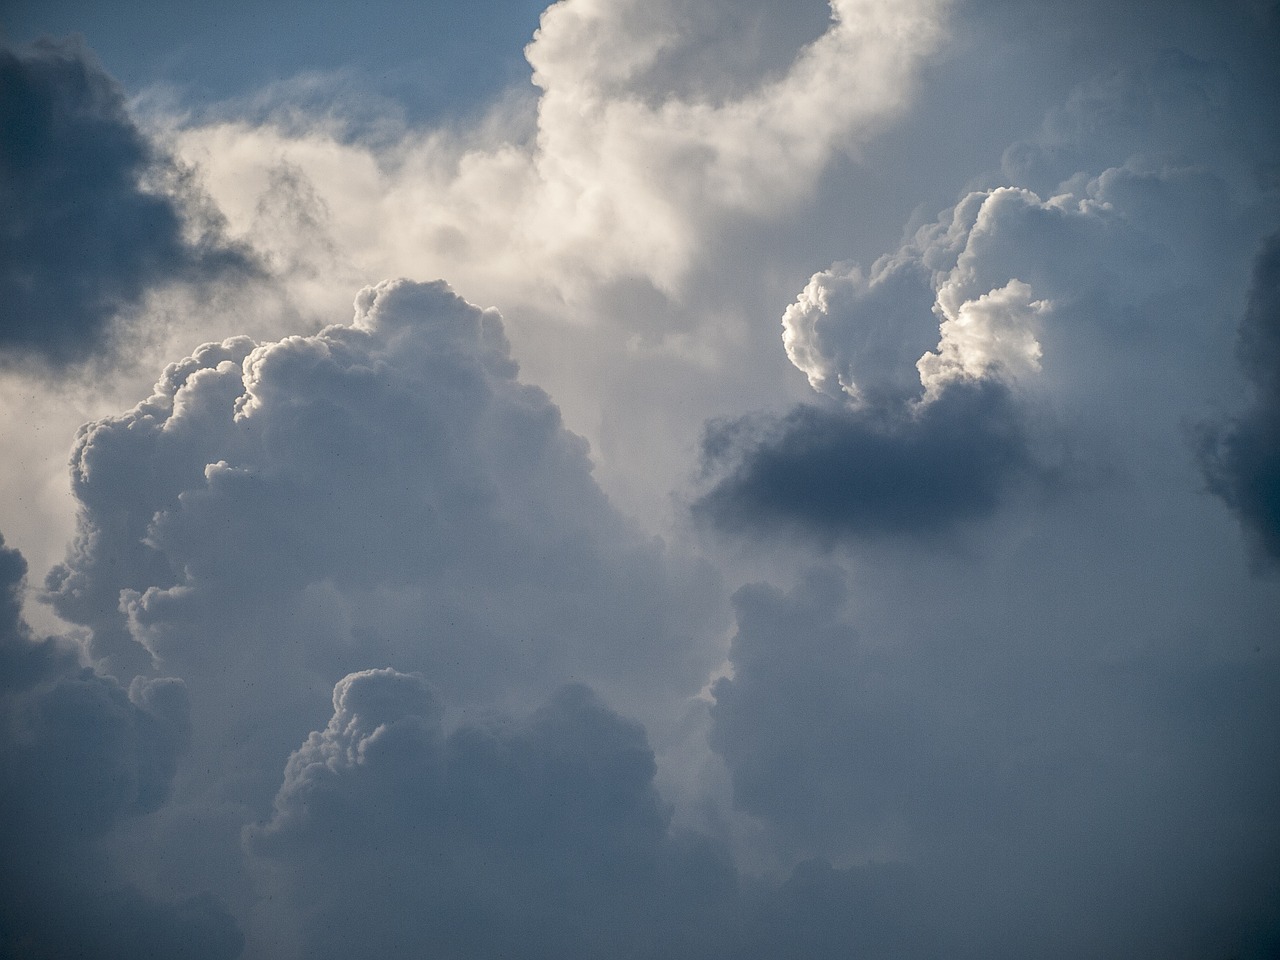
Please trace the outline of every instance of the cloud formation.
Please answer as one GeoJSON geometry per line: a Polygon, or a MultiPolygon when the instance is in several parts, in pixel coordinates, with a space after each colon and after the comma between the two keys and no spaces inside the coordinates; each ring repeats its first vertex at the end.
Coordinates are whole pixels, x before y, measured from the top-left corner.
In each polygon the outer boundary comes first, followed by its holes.
{"type": "Polygon", "coordinates": [[[707,240],[734,218],[772,219],[809,194],[831,162],[906,109],[923,59],[943,41],[946,0],[836,0],[824,29],[787,51],[761,49],[740,64],[707,56],[698,39],[714,33],[760,38],[761,23],[787,22],[783,35],[797,34],[796,23],[820,19],[790,16],[779,3],[759,3],[754,14],[722,4],[570,1],[550,5],[526,53],[538,93],[532,131],[499,115],[488,127],[457,139],[440,132],[424,138],[407,137],[389,151],[376,151],[322,130],[292,131],[287,123],[217,123],[181,131],[179,149],[208,172],[212,191],[234,224],[245,228],[256,201],[251,192],[283,157],[312,181],[333,210],[335,232],[347,241],[357,262],[376,261],[376,275],[427,271],[449,277],[460,289],[512,294],[532,303],[585,305],[602,285],[636,279],[668,293],[686,285],[707,240]]]}
{"type": "Polygon", "coordinates": [[[730,533],[766,529],[797,533],[829,543],[851,538],[906,534],[927,538],[947,532],[956,524],[990,515],[1009,489],[1043,471],[1030,449],[1022,416],[1008,387],[1000,383],[969,380],[943,387],[928,404],[887,410],[834,404],[798,406],[779,418],[748,417],[710,425],[703,443],[704,468],[715,478],[712,487],[693,503],[693,514],[730,533]]]}
{"type": "MultiPolygon", "coordinates": [[[[736,593],[737,630],[731,649],[732,675],[715,683],[712,740],[732,773],[734,804],[766,822],[784,848],[890,861],[895,903],[911,903],[917,941],[903,941],[899,956],[979,957],[1033,955],[1040,959],[1114,953],[1135,957],[1266,956],[1276,943],[1275,841],[1260,839],[1280,797],[1280,777],[1252,760],[1276,748],[1275,664],[1220,656],[1212,649],[1117,653],[1103,635],[1076,634],[1068,648],[1044,649],[1044,634],[997,631],[988,611],[975,633],[954,596],[941,598],[957,607],[952,620],[912,616],[898,597],[889,602],[901,623],[869,632],[851,618],[855,592],[836,571],[818,569],[789,591],[754,583],[736,593]]],[[[959,593],[984,594],[981,577],[962,577],[959,593]]],[[[991,601],[1022,615],[1020,602],[1007,594],[991,601]]]]}
{"type": "Polygon", "coordinates": [[[175,678],[139,679],[127,688],[81,664],[73,645],[53,638],[37,640],[19,613],[26,562],[0,538],[0,765],[6,773],[0,786],[0,846],[5,851],[0,872],[0,952],[7,956],[89,955],[121,959],[151,953],[188,958],[229,958],[238,955],[244,939],[223,907],[207,895],[173,903],[152,899],[125,883],[97,843],[123,821],[156,811],[166,799],[179,757],[190,739],[189,708],[184,684],[175,678]]]}
{"type": "Polygon", "coordinates": [[[1240,326],[1238,350],[1240,362],[1254,392],[1250,407],[1236,418],[1207,429],[1200,444],[1201,463],[1210,489],[1231,508],[1253,540],[1257,555],[1268,565],[1280,564],[1280,234],[1272,234],[1265,242],[1255,261],[1247,308],[1240,326]]]}
{"type": "Polygon", "coordinates": [[[835,958],[855,949],[864,957],[928,956],[929,937],[909,915],[914,890],[910,874],[888,865],[838,870],[820,859],[800,864],[782,884],[740,877],[725,846],[712,838],[671,827],[671,811],[654,790],[654,756],[641,727],[617,715],[581,684],[564,687],[525,718],[496,715],[450,727],[441,722],[441,708],[423,678],[382,668],[345,676],[334,689],[332,719],[291,755],[270,819],[246,831],[247,845],[271,903],[288,907],[274,954],[281,957],[420,956],[424,945],[443,955],[578,958],[607,956],[742,960],[789,957],[835,958]]]}
{"type": "Polygon", "coordinates": [[[566,430],[546,393],[519,381],[496,310],[479,310],[443,285],[393,281],[360,292],[353,323],[261,345],[242,337],[203,347],[166,370],[153,395],[130,412],[85,426],[73,454],[73,485],[82,508],[81,534],[67,558],[48,578],[47,593],[61,617],[90,629],[93,654],[122,675],[150,675],[155,667],[185,677],[194,694],[197,762],[212,780],[187,785],[191,802],[266,803],[275,790],[275,764],[310,728],[315,707],[338,677],[379,663],[425,673],[455,708],[528,708],[568,680],[590,682],[654,723],[704,684],[722,611],[716,575],[707,566],[644,536],[615,510],[595,484],[585,442],[566,430]]]}
{"type": "Polygon", "coordinates": [[[128,116],[108,84],[105,128],[148,131],[132,190],[167,204],[193,257],[199,232],[176,164],[197,165],[233,236],[266,268],[248,283],[189,284],[196,266],[147,274],[97,330],[146,338],[145,357],[52,381],[45,370],[0,369],[7,471],[0,520],[35,565],[63,556],[37,598],[20,614],[21,559],[0,548],[0,842],[20,854],[0,868],[0,953],[235,956],[671,957],[680,960],[877,957],[895,960],[1269,959],[1280,945],[1277,582],[1249,574],[1239,532],[1266,525],[1275,275],[1276,176],[1274,18],[1246,0],[1150,4],[806,0],[561,0],[527,50],[535,84],[438,128],[407,127],[336,78],[299,77],[233,105],[143,89],[128,116]],[[64,523],[80,522],[69,550],[30,505],[51,505],[72,417],[77,425],[64,523]],[[699,455],[705,468],[694,511],[731,538],[702,536],[679,507],[699,455]],[[1186,425],[1215,410],[1241,411],[1189,448],[1186,425]],[[1246,379],[1231,351],[1241,316],[1246,379]]]}
{"type": "Polygon", "coordinates": [[[229,272],[249,273],[254,267],[243,251],[225,244],[215,223],[193,220],[173,186],[183,190],[178,171],[156,149],[127,113],[123,94],[79,42],[41,40],[25,51],[0,48],[0,125],[7,131],[0,146],[0,217],[5,223],[0,235],[0,351],[33,355],[57,365],[86,358],[101,348],[111,321],[121,309],[136,305],[151,287],[177,280],[207,280],[229,272]]]}

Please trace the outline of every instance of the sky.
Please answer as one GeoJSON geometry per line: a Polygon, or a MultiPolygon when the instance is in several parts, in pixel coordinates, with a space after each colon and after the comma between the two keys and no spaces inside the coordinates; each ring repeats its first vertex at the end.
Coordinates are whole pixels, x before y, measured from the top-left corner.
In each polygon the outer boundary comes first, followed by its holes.
{"type": "Polygon", "coordinates": [[[1280,113],[1280,5],[1266,0],[608,0],[310,4],[280,0],[215,5],[9,0],[0,11],[0,957],[589,959],[1266,960],[1280,956],[1280,113]]]}

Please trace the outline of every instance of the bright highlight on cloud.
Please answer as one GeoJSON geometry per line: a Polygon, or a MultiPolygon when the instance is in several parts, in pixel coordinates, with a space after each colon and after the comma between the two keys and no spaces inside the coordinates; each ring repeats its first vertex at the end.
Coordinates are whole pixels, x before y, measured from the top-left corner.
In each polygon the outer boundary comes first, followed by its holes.
{"type": "MultiPolygon", "coordinates": [[[[1254,3],[1076,1],[1065,7],[1008,0],[561,0],[544,11],[518,85],[495,97],[493,77],[426,120],[420,62],[398,62],[377,30],[346,37],[350,58],[227,101],[173,80],[210,50],[205,36],[119,6],[149,51],[169,43],[162,75],[141,55],[110,70],[169,83],[122,90],[81,41],[43,40],[1,53],[0,207],[0,407],[0,530],[0,955],[225,958],[573,958],[989,960],[1266,960],[1280,951],[1280,582],[1275,575],[1280,125],[1267,107],[1279,79],[1280,20],[1254,3]]],[[[369,24],[395,20],[459,80],[506,68],[447,41],[497,10],[373,1],[369,24]]],[[[274,28],[300,64],[315,54],[288,29],[292,0],[270,0],[248,15],[228,7],[216,35],[274,28]]]]}
{"type": "MultiPolygon", "coordinates": [[[[715,94],[697,83],[716,70],[715,60],[690,63],[693,22],[707,11],[681,0],[627,3],[563,2],[549,6],[527,53],[539,94],[533,131],[508,139],[499,118],[492,130],[458,138],[441,133],[407,138],[385,157],[323,129],[298,132],[285,123],[254,127],[234,122],[190,129],[178,135],[179,151],[207,169],[211,188],[238,227],[247,229],[252,208],[244,194],[245,183],[264,182],[280,159],[292,165],[328,198],[335,232],[352,239],[358,259],[381,271],[435,271],[467,289],[513,289],[528,299],[580,302],[596,284],[638,278],[668,292],[682,287],[708,239],[728,216],[775,218],[811,193],[820,175],[838,156],[864,142],[906,107],[921,61],[942,42],[943,0],[837,2],[826,32],[799,50],[778,76],[722,77],[715,94]]],[[[733,21],[727,8],[712,8],[711,26],[733,21]]]]}

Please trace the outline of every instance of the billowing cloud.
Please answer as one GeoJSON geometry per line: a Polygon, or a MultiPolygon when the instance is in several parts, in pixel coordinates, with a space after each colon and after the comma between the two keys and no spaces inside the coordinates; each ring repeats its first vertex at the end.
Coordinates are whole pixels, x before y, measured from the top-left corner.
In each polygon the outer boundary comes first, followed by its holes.
{"type": "Polygon", "coordinates": [[[1165,418],[1171,405],[1190,409],[1209,369],[1181,384],[1162,383],[1158,396],[1133,369],[1158,357],[1180,368],[1188,362],[1183,341],[1167,336],[1171,324],[1191,327],[1203,312],[1222,309],[1215,290],[1234,265],[1227,244],[1215,249],[1186,225],[1190,217],[1243,218],[1248,198],[1233,198],[1224,181],[1199,167],[1147,167],[1137,160],[1093,176],[1077,175],[1048,199],[1013,185],[973,192],[867,271],[844,262],[816,274],[783,316],[783,343],[789,358],[816,391],[834,399],[825,406],[802,406],[781,417],[757,416],[713,423],[703,441],[703,461],[711,486],[694,504],[695,512],[730,530],[787,525],[828,541],[880,533],[940,531],[958,521],[989,515],[1029,475],[1049,476],[1064,465],[1061,438],[1046,413],[1093,420],[1108,405],[1126,409],[1108,443],[1145,413],[1165,418]]]}
{"type": "Polygon", "coordinates": [[[276,938],[274,957],[420,956],[425,944],[441,955],[464,957],[507,955],[562,958],[618,956],[743,960],[785,957],[835,958],[855,949],[865,957],[928,956],[929,933],[910,915],[915,889],[909,872],[885,865],[835,871],[826,861],[803,862],[783,884],[740,877],[723,843],[670,826],[670,811],[654,789],[655,759],[641,727],[617,715],[581,684],[563,688],[522,720],[498,714],[453,726],[441,723],[441,707],[423,678],[380,668],[345,676],[334,689],[332,719],[291,755],[270,819],[245,831],[265,901],[262,920],[276,938]]]}
{"type": "Polygon", "coordinates": [[[566,1],[550,5],[526,51],[538,95],[533,130],[498,114],[490,125],[456,139],[440,132],[377,151],[321,130],[297,134],[287,124],[214,123],[178,131],[178,149],[208,171],[212,192],[237,228],[247,230],[260,189],[282,158],[308,177],[333,211],[335,229],[357,263],[381,275],[427,271],[449,277],[460,289],[544,304],[585,303],[602,284],[637,279],[671,293],[687,283],[704,245],[731,217],[774,218],[810,193],[829,164],[906,109],[922,62],[943,40],[945,0],[836,0],[828,18],[791,16],[786,5],[763,3],[753,15],[729,4],[566,1]],[[741,62],[707,56],[699,40],[714,32],[728,34],[761,48],[741,62]],[[781,35],[797,34],[797,24],[815,21],[815,37],[796,36],[796,46],[782,54],[759,40],[770,20],[787,24],[781,35]]]}
{"type": "Polygon", "coordinates": [[[0,872],[0,951],[9,956],[87,955],[124,958],[152,953],[191,958],[231,958],[239,953],[243,938],[224,908],[206,895],[172,903],[153,899],[125,884],[98,843],[123,821],[155,811],[166,799],[178,759],[190,737],[189,708],[184,684],[172,678],[135,681],[128,689],[82,665],[73,644],[50,638],[38,641],[19,613],[25,566],[22,556],[0,541],[0,764],[6,773],[0,786],[0,845],[5,851],[0,872]]]}
{"type": "Polygon", "coordinates": [[[254,269],[245,252],[225,244],[216,221],[189,215],[179,171],[160,154],[128,114],[123,94],[78,41],[42,41],[21,52],[0,47],[0,125],[7,131],[0,145],[0,301],[0,351],[33,355],[56,364],[83,359],[101,348],[111,320],[121,309],[136,305],[151,287],[172,281],[209,279],[229,271],[247,274],[254,269]]]}
{"type": "MultiPolygon", "coordinates": [[[[527,53],[533,83],[430,130],[336,75],[298,77],[230,104],[187,90],[140,89],[128,109],[104,79],[102,123],[137,149],[111,151],[125,200],[170,211],[117,245],[170,258],[113,292],[94,329],[146,341],[138,357],[52,382],[44,369],[0,369],[5,528],[36,566],[64,558],[25,609],[1,591],[0,722],[4,811],[0,953],[293,956],[797,958],[1267,960],[1279,944],[1277,584],[1249,574],[1239,535],[1265,516],[1274,272],[1259,259],[1249,308],[1248,265],[1277,221],[1276,121],[1260,106],[1275,85],[1275,18],[1250,1],[1042,5],[996,0],[563,0],[548,9],[527,53]],[[229,255],[220,235],[252,248],[264,271],[247,283],[198,283],[229,255]],[[705,471],[694,510],[733,537],[703,537],[680,507],[699,455],[705,471]],[[188,168],[227,219],[220,234],[190,206],[188,168]],[[1210,411],[1244,411],[1191,450],[1186,427],[1210,411]],[[58,498],[73,423],[70,496],[58,498]],[[1231,351],[1243,315],[1246,373],[1231,351]]],[[[17,58],[67,84],[84,55],[48,45],[17,58]]],[[[390,85],[428,81],[386,58],[390,85]]],[[[1,552],[0,583],[18,584],[16,554],[1,552]]]]}
{"type": "Polygon", "coordinates": [[[161,670],[184,677],[193,693],[195,779],[180,786],[180,802],[267,803],[276,787],[277,761],[298,743],[336,678],[377,663],[426,674],[456,710],[529,707],[566,681],[589,682],[650,722],[660,722],[704,684],[722,612],[717,578],[709,568],[641,534],[613,508],[594,482],[585,442],[566,430],[546,393],[519,381],[497,313],[470,305],[443,285],[394,281],[361,291],[353,323],[261,345],[242,337],[206,346],[166,370],[153,396],[128,413],[86,425],[73,453],[73,486],[83,509],[81,533],[67,560],[48,579],[49,596],[60,616],[90,629],[93,653],[125,676],[161,670]]]}
{"type": "Polygon", "coordinates": [[[1267,564],[1280,563],[1280,233],[1268,237],[1255,263],[1248,305],[1241,324],[1238,350],[1241,363],[1253,389],[1253,403],[1243,414],[1227,422],[1208,429],[1201,440],[1201,460],[1209,486],[1238,516],[1267,564]]]}
{"type": "Polygon", "coordinates": [[[73,488],[82,508],[80,537],[46,586],[58,614],[87,629],[93,656],[122,677],[177,674],[191,692],[193,741],[170,802],[157,812],[130,856],[130,875],[193,897],[209,887],[229,902],[248,933],[257,907],[249,866],[237,855],[240,827],[269,811],[285,756],[306,736],[336,679],[383,663],[428,676],[455,718],[493,709],[525,712],[565,683],[588,681],[666,736],[716,660],[723,601],[715,571],[641,533],[610,504],[593,479],[586,443],[563,427],[558,410],[544,392],[520,381],[497,312],[471,306],[443,285],[393,281],[360,292],[353,322],[261,345],[244,337],[208,344],[166,369],[151,397],[127,413],[85,425],[73,453],[73,488]]]}
{"type": "Polygon", "coordinates": [[[290,758],[271,821],[249,832],[250,847],[282,885],[277,895],[302,919],[298,957],[418,956],[424,947],[449,956],[587,957],[605,955],[695,955],[680,941],[707,902],[733,894],[735,877],[724,858],[681,849],[667,839],[669,813],[653,788],[654,760],[642,730],[609,711],[583,686],[566,687],[523,721],[496,717],[445,731],[435,700],[420,677],[373,669],[345,677],[334,690],[334,717],[290,758]]]}

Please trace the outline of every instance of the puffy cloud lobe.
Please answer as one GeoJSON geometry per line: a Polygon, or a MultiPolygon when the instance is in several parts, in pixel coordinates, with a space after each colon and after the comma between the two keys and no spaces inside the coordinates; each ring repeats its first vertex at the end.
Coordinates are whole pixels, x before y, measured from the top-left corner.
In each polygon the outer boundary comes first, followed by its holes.
{"type": "Polygon", "coordinates": [[[1258,556],[1268,565],[1280,564],[1280,233],[1269,236],[1255,262],[1248,305],[1240,327],[1239,358],[1253,389],[1253,403],[1243,414],[1229,421],[1206,429],[1200,443],[1201,462],[1210,489],[1235,512],[1257,547],[1258,556]]]}
{"type": "Polygon", "coordinates": [[[198,223],[188,215],[181,196],[164,192],[162,181],[180,179],[129,117],[122,93],[79,43],[42,40],[26,51],[0,50],[0,125],[6,132],[0,147],[0,281],[0,350],[35,355],[56,364],[83,359],[100,349],[112,318],[123,308],[136,304],[151,287],[171,281],[209,279],[231,270],[245,275],[255,269],[244,253],[225,244],[214,222],[198,223]],[[187,235],[194,229],[202,234],[194,239],[187,235]]]}
{"type": "Polygon", "coordinates": [[[282,886],[285,901],[303,918],[298,956],[418,956],[426,944],[439,955],[553,957],[687,955],[708,917],[689,914],[733,894],[733,868],[704,845],[683,846],[668,835],[668,813],[653,787],[654,761],[642,729],[610,712],[583,686],[566,687],[522,722],[497,716],[444,730],[434,698],[420,678],[384,669],[346,676],[335,688],[333,718],[291,757],[271,821],[248,832],[249,847],[282,886]]]}
{"type": "Polygon", "coordinates": [[[296,744],[316,697],[334,678],[377,661],[426,672],[454,703],[528,704],[570,678],[589,680],[643,705],[694,693],[704,680],[718,616],[716,580],[709,570],[644,537],[613,509],[592,478],[585,442],[567,431],[546,393],[519,381],[497,313],[469,305],[443,285],[395,281],[361,292],[353,324],[257,346],[242,338],[206,346],[166,371],[153,396],[129,413],[86,426],[73,453],[73,486],[84,508],[82,534],[64,565],[52,573],[47,586],[58,613],[92,629],[95,654],[135,671],[147,670],[153,657],[207,696],[209,749],[224,735],[227,749],[257,751],[233,765],[267,790],[270,759],[296,744]],[[229,717],[258,717],[251,733],[228,733],[229,717]]]}
{"type": "Polygon", "coordinates": [[[565,302],[581,306],[604,284],[638,278],[667,293],[682,289],[700,260],[705,243],[732,217],[774,218],[811,192],[828,164],[905,109],[923,60],[941,44],[946,0],[837,0],[820,36],[789,50],[789,61],[768,50],[722,76],[724,59],[708,54],[699,40],[725,28],[747,38],[780,21],[785,36],[823,7],[813,2],[808,18],[773,0],[752,4],[759,14],[742,13],[746,4],[567,0],[549,6],[526,53],[539,91],[534,131],[484,130],[458,141],[442,134],[404,140],[383,156],[318,133],[302,137],[281,126],[213,125],[183,131],[183,151],[210,170],[213,193],[239,227],[247,229],[255,212],[245,186],[265,183],[281,157],[310,179],[333,213],[333,235],[344,239],[358,262],[374,251],[381,257],[363,275],[428,271],[450,277],[461,289],[513,293],[522,300],[562,309],[565,302]]]}
{"type": "Polygon", "coordinates": [[[710,424],[703,440],[704,467],[714,479],[710,488],[693,503],[693,514],[726,531],[742,533],[762,528],[794,533],[830,543],[844,539],[908,534],[926,539],[993,512],[1009,489],[1043,471],[1030,447],[1022,415],[1007,385],[993,381],[962,380],[947,384],[927,404],[891,409],[837,405],[800,405],[779,418],[749,417],[710,424]]]}
{"type": "Polygon", "coordinates": [[[738,960],[771,957],[924,956],[928,938],[910,915],[916,892],[909,871],[883,865],[836,870],[822,860],[802,863],[783,884],[739,877],[725,848],[711,838],[674,829],[652,782],[656,765],[642,728],[610,711],[585,686],[568,685],[523,720],[496,714],[449,728],[440,721],[441,710],[423,678],[382,668],[349,675],[336,684],[332,719],[291,756],[270,820],[246,831],[246,840],[271,903],[284,907],[275,956],[419,956],[425,947],[449,957],[661,957],[738,960]]]}
{"type": "Polygon", "coordinates": [[[729,529],[786,525],[829,540],[905,530],[929,531],[988,514],[1029,475],[1058,476],[1060,437],[1031,413],[1047,398],[1061,409],[1099,413],[1108,405],[1121,415],[1095,421],[1130,446],[1157,444],[1148,418],[1168,419],[1170,409],[1190,410],[1211,378],[1207,337],[1197,374],[1152,390],[1137,367],[1163,361],[1180,367],[1192,360],[1189,347],[1168,331],[1196,327],[1204,313],[1222,309],[1214,281],[1232,270],[1231,244],[1214,245],[1188,224],[1240,215],[1214,174],[1192,168],[1148,169],[1138,164],[1108,169],[1094,178],[1079,176],[1047,200],[1020,186],[975,191],[869,270],[843,263],[816,274],[783,316],[783,341],[789,358],[818,392],[837,399],[828,406],[799,407],[780,418],[754,417],[713,424],[703,440],[703,462],[713,486],[694,503],[694,511],[729,529]],[[932,337],[937,347],[917,352],[932,337]],[[1104,390],[1081,389],[1101,381],[1104,390]]]}
{"type": "Polygon", "coordinates": [[[189,710],[184,685],[174,678],[136,679],[127,692],[118,682],[81,665],[73,647],[51,638],[37,641],[18,612],[25,561],[0,541],[0,665],[0,764],[6,772],[0,788],[0,843],[6,852],[0,874],[0,952],[16,956],[88,955],[120,958],[155,952],[177,957],[235,957],[243,940],[226,910],[206,895],[169,903],[155,900],[122,883],[95,844],[123,820],[156,810],[166,799],[179,756],[189,740],[189,710]]]}

